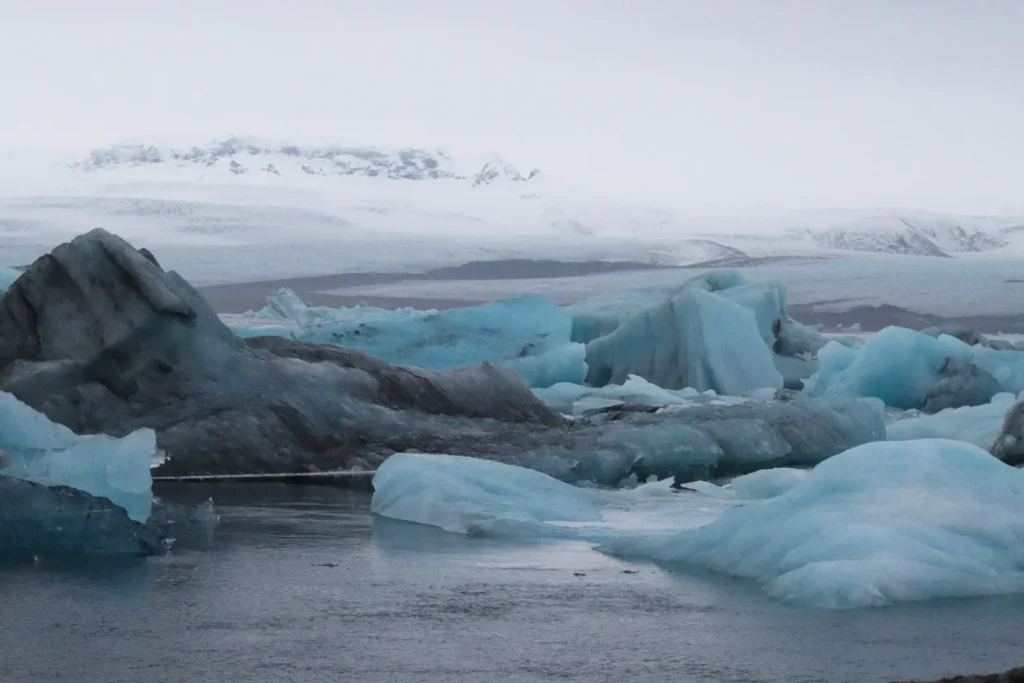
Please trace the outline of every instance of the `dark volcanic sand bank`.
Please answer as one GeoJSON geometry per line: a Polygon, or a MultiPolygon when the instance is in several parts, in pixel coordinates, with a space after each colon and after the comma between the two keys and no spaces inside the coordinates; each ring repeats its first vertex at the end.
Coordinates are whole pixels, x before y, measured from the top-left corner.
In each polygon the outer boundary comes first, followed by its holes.
{"type": "Polygon", "coordinates": [[[451,280],[455,281],[501,279],[558,278],[626,271],[660,269],[657,265],[632,262],[605,262],[601,261],[571,262],[548,260],[509,259],[496,261],[475,261],[456,266],[433,269],[422,273],[390,273],[370,272],[258,281],[204,287],[199,290],[217,313],[240,313],[262,307],[268,297],[282,288],[290,289],[309,304],[335,307],[356,305],[362,302],[383,308],[397,308],[409,306],[419,308],[447,309],[479,304],[478,301],[453,298],[378,297],[357,295],[346,296],[324,293],[330,290],[403,281],[451,280]]]}

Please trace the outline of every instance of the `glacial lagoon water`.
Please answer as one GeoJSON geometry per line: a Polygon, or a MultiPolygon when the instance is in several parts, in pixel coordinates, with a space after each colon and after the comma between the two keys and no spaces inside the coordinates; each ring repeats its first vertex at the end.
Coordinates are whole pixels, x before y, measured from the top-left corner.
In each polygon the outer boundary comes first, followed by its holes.
{"type": "Polygon", "coordinates": [[[54,561],[0,565],[0,679],[6,683],[64,681],[173,683],[207,681],[222,683],[335,681],[489,683],[494,681],[683,682],[869,682],[1001,670],[1020,663],[1024,639],[1020,626],[1024,597],[937,601],[871,610],[827,611],[795,608],[772,601],[751,583],[693,571],[672,571],[614,560],[581,543],[513,543],[448,534],[435,529],[372,518],[369,494],[326,487],[260,484],[208,485],[161,485],[156,493],[178,502],[214,498],[222,521],[213,533],[183,537],[170,555],[146,560],[110,562],[54,561]]]}

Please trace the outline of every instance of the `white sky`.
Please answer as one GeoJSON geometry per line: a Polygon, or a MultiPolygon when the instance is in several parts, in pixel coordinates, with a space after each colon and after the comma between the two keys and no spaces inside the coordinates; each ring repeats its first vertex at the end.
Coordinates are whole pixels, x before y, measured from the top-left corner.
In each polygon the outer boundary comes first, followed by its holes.
{"type": "Polygon", "coordinates": [[[90,148],[133,137],[250,134],[275,138],[428,146],[468,153],[496,151],[525,169],[536,167],[619,197],[691,207],[765,205],[783,208],[892,206],[967,211],[1024,211],[1024,0],[706,0],[125,0],[0,0],[0,146],[90,148]]]}

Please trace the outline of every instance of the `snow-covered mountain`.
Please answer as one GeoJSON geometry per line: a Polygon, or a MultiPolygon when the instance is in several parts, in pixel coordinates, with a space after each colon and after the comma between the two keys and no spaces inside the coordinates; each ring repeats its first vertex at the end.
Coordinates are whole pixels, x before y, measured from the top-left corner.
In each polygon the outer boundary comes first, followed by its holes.
{"type": "Polygon", "coordinates": [[[525,172],[498,154],[468,158],[433,149],[391,149],[361,145],[313,145],[232,137],[208,142],[131,141],[73,155],[0,154],[0,259],[9,264],[22,263],[76,232],[103,225],[142,246],[150,246],[183,274],[200,282],[370,270],[411,270],[506,258],[631,261],[661,265],[738,264],[768,257],[841,257],[876,258],[880,255],[969,258],[1017,254],[1024,246],[1024,218],[952,216],[902,211],[752,211],[700,212],[632,205],[608,199],[549,173],[525,172]]]}
{"type": "Polygon", "coordinates": [[[1017,224],[1017,220],[1001,221],[988,219],[947,217],[919,214],[907,215],[890,215],[861,217],[851,222],[808,230],[811,239],[825,247],[857,251],[946,257],[959,253],[981,252],[1005,247],[1009,242],[1003,232],[1017,224]]]}
{"type": "Polygon", "coordinates": [[[252,174],[286,178],[308,176],[355,176],[396,180],[454,180],[469,181],[475,186],[503,182],[523,182],[538,176],[537,169],[524,176],[516,167],[495,154],[474,166],[456,162],[446,151],[405,148],[393,150],[367,146],[305,146],[277,143],[250,138],[231,137],[202,145],[178,146],[138,143],[113,145],[92,150],[85,159],[70,164],[70,168],[87,173],[122,171],[156,166],[175,169],[183,178],[195,176],[197,170],[200,178],[215,177],[220,172],[235,175],[252,174]]]}

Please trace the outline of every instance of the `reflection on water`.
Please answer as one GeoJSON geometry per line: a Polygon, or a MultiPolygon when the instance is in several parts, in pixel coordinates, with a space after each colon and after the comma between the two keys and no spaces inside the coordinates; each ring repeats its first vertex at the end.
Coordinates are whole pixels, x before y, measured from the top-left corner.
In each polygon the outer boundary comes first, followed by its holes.
{"type": "Polygon", "coordinates": [[[1006,668],[1019,663],[1024,644],[1019,625],[1024,598],[999,598],[935,602],[884,609],[837,612],[797,609],[770,601],[752,583],[695,572],[668,572],[651,566],[627,564],[592,551],[586,543],[514,542],[464,537],[405,523],[371,518],[368,495],[326,488],[250,484],[169,486],[157,492],[172,500],[198,502],[213,496],[222,521],[212,538],[181,538],[171,555],[139,561],[41,562],[0,565],[0,657],[3,681],[144,681],[148,683],[194,681],[519,681],[570,680],[593,681],[874,681],[1006,668]]]}

